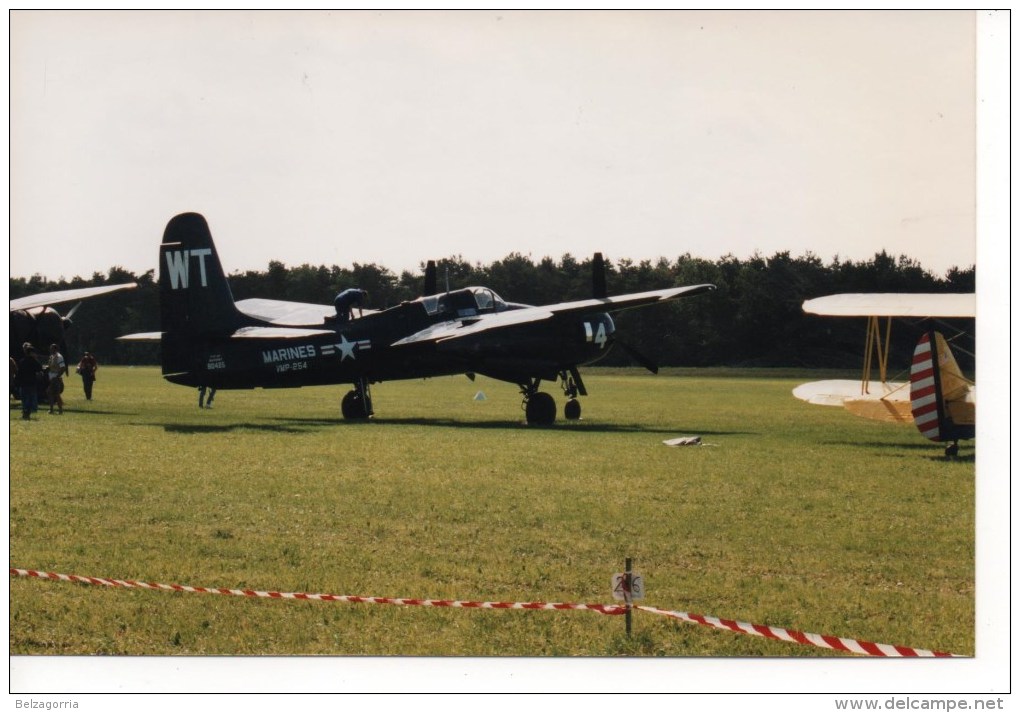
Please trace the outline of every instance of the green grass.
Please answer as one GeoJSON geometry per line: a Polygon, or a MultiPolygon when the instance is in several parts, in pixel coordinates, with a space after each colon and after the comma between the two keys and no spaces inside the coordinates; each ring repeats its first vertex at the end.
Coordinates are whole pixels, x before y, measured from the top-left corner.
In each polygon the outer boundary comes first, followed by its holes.
{"type": "MultiPolygon", "coordinates": [[[[27,424],[12,407],[10,427],[10,566],[71,574],[203,586],[392,597],[612,603],[609,580],[629,556],[646,581],[647,605],[837,636],[966,654],[974,653],[974,457],[969,443],[953,462],[912,428],[865,421],[838,409],[810,406],[792,398],[791,389],[811,374],[682,370],[653,376],[625,370],[587,370],[583,420],[543,429],[526,427],[515,387],[483,379],[450,378],[380,384],[373,389],[377,419],[351,424],[338,418],[342,387],[219,392],[214,410],[198,410],[196,391],[166,384],[154,368],[106,368],[101,371],[93,402],[84,401],[77,381],[69,382],[65,416],[39,415],[27,424]],[[667,448],[663,439],[700,434],[708,447],[667,448]]],[[[632,638],[625,637],[623,619],[591,612],[485,611],[254,599],[130,590],[13,577],[10,582],[10,650],[11,654],[605,656],[835,656],[820,649],[713,630],[637,611],[632,638]]]]}

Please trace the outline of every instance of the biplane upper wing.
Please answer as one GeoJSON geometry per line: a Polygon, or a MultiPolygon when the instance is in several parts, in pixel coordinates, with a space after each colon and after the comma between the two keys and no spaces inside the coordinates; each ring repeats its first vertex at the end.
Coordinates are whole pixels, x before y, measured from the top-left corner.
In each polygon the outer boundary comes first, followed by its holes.
{"type": "Polygon", "coordinates": [[[945,318],[964,317],[974,317],[976,312],[976,297],[974,293],[842,293],[808,300],[803,303],[803,310],[808,313],[826,316],[893,317],[941,317],[945,318]]]}
{"type": "Polygon", "coordinates": [[[435,325],[395,342],[393,347],[430,341],[439,342],[448,342],[484,332],[523,324],[543,321],[561,315],[593,311],[612,312],[669,301],[706,292],[715,289],[715,285],[703,284],[601,298],[595,298],[549,305],[510,310],[493,314],[453,321],[435,325]]]}
{"type": "Polygon", "coordinates": [[[37,294],[10,300],[10,311],[23,310],[81,300],[96,296],[121,290],[137,288],[137,283],[131,283],[71,289],[37,294]]]}

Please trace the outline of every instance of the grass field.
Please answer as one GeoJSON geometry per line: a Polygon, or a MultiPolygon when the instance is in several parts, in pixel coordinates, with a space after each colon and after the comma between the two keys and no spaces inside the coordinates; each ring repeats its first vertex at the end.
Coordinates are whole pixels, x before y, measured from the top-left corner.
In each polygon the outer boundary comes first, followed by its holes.
{"type": "MultiPolygon", "coordinates": [[[[66,414],[23,422],[16,407],[10,411],[10,567],[209,587],[435,599],[612,603],[609,580],[629,556],[645,580],[647,605],[823,634],[972,655],[975,649],[974,450],[969,442],[951,462],[912,428],[868,422],[838,409],[809,406],[793,398],[790,389],[813,374],[684,370],[652,376],[635,371],[587,370],[584,419],[544,429],[524,426],[519,394],[512,385],[463,377],[379,384],[373,390],[377,419],[351,424],[338,418],[342,387],[219,392],[213,410],[198,410],[196,392],[163,382],[156,368],[102,368],[93,402],[84,401],[77,378],[69,380],[66,414]],[[707,446],[669,449],[663,439],[699,434],[707,446]]],[[[801,657],[843,656],[821,649],[708,629],[637,611],[632,637],[625,637],[623,619],[585,611],[490,611],[254,599],[119,589],[12,577],[10,583],[10,653],[17,654],[287,655],[801,657]]]]}

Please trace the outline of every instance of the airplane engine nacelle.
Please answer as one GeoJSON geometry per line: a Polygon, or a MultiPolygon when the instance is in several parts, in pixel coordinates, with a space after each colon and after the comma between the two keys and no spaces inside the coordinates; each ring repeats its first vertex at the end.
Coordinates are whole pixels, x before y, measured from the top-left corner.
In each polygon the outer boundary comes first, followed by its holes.
{"type": "Polygon", "coordinates": [[[595,315],[587,315],[581,319],[581,335],[584,343],[591,346],[596,353],[607,351],[612,342],[612,337],[615,332],[615,324],[609,314],[604,313],[595,315]]]}
{"type": "Polygon", "coordinates": [[[57,344],[62,351],[66,351],[64,344],[65,327],[63,317],[55,310],[48,307],[35,316],[36,324],[36,346],[46,354],[51,344],[57,344]]]}
{"type": "Polygon", "coordinates": [[[17,359],[21,357],[23,343],[32,339],[35,327],[35,319],[24,310],[15,310],[10,312],[9,322],[10,330],[9,334],[10,340],[10,355],[17,359]]]}
{"type": "Polygon", "coordinates": [[[61,350],[65,352],[65,327],[63,318],[53,308],[47,308],[28,310],[15,310],[10,313],[10,355],[20,359],[22,352],[21,345],[25,342],[30,342],[41,354],[47,354],[50,344],[57,344],[61,350]]]}

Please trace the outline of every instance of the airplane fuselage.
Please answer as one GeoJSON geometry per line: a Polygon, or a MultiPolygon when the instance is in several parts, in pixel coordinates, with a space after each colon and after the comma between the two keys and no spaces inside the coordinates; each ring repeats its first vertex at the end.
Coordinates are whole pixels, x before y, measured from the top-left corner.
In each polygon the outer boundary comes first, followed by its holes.
{"type": "MultiPolygon", "coordinates": [[[[598,313],[551,317],[541,322],[476,334],[467,350],[461,342],[456,349],[446,349],[442,340],[392,346],[407,336],[428,329],[454,329],[490,318],[496,310],[464,310],[452,319],[450,314],[429,314],[421,299],[341,324],[329,326],[331,333],[299,339],[233,339],[221,337],[188,336],[193,361],[187,371],[164,374],[171,382],[192,386],[206,385],[218,388],[283,388],[313,385],[348,384],[363,378],[367,383],[468,373],[476,373],[522,385],[535,375],[552,380],[565,369],[595,361],[607,354],[615,327],[609,313],[598,313]]],[[[519,306],[504,306],[502,312],[519,306]]]]}
{"type": "Polygon", "coordinates": [[[341,415],[348,420],[374,416],[369,385],[384,381],[476,373],[518,385],[523,397],[526,422],[546,426],[557,417],[554,397],[539,389],[542,382],[560,382],[565,396],[564,416],[571,421],[580,418],[581,408],[577,397],[588,395],[577,367],[601,359],[617,343],[654,373],[656,366],[617,339],[611,312],[665,302],[714,290],[710,284],[683,286],[608,296],[605,287],[605,267],[598,253],[593,261],[592,297],[536,306],[507,303],[488,287],[470,287],[436,293],[434,272],[427,269],[423,297],[353,319],[340,318],[331,307],[262,298],[235,302],[205,219],[198,213],[182,213],[168,222],[159,252],[160,331],[126,335],[123,339],[160,340],[162,372],[166,380],[183,385],[224,389],[275,388],[343,384],[354,387],[341,398],[341,415]]]}

